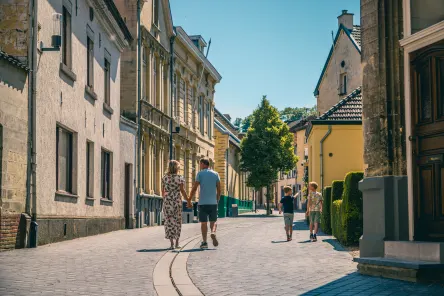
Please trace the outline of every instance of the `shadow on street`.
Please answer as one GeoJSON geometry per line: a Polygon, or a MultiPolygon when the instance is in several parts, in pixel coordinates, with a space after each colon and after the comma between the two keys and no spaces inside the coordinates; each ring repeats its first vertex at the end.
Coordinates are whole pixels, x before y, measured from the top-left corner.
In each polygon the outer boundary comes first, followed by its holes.
{"type": "Polygon", "coordinates": [[[365,293],[365,295],[415,295],[423,294],[432,295],[444,295],[444,287],[439,285],[430,285],[414,283],[396,280],[361,275],[356,272],[354,272],[345,276],[300,295],[308,296],[315,295],[322,295],[326,294],[331,295],[341,295],[341,293],[351,292],[352,291],[354,295],[360,295],[361,293],[365,293]]]}
{"type": "Polygon", "coordinates": [[[145,249],[137,250],[137,252],[149,253],[162,252],[167,251],[170,249],[168,248],[162,248],[160,249],[145,249]]]}

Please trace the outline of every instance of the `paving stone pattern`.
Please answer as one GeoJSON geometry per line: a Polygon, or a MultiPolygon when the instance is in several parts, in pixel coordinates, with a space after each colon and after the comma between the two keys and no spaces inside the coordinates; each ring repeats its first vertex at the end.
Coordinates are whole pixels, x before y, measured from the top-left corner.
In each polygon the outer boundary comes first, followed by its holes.
{"type": "MultiPolygon", "coordinates": [[[[284,238],[283,217],[243,216],[238,218],[230,218],[222,219],[219,224],[219,239],[221,244],[217,249],[211,248],[205,251],[197,249],[191,250],[187,265],[189,275],[198,288],[206,295],[296,295],[306,293],[306,295],[365,295],[387,295],[391,293],[395,295],[418,295],[422,293],[430,295],[444,295],[444,290],[437,290],[441,287],[416,285],[402,282],[361,276],[356,273],[356,265],[349,254],[341,249],[330,237],[319,237],[320,241],[315,244],[306,242],[308,234],[307,228],[302,221],[295,222],[294,240],[290,243],[282,242],[284,238]]],[[[153,271],[157,261],[162,257],[169,242],[165,240],[163,227],[154,227],[141,229],[121,231],[68,241],[51,245],[41,246],[36,249],[24,249],[0,253],[0,296],[57,295],[156,295],[153,285],[153,271]]],[[[198,235],[200,231],[198,224],[188,224],[183,227],[182,239],[198,235]]],[[[297,214],[297,218],[302,220],[304,216],[297,214]]]]}
{"type": "Polygon", "coordinates": [[[233,228],[220,235],[220,244],[217,250],[191,253],[187,266],[190,277],[197,287],[207,296],[216,295],[220,296],[231,295],[241,296],[246,295],[419,295],[423,293],[429,295],[444,295],[443,287],[422,285],[393,280],[363,276],[356,273],[356,263],[352,262],[352,256],[346,251],[330,236],[318,236],[318,242],[314,243],[309,242],[309,233],[302,214],[296,214],[292,242],[286,242],[283,221],[282,217],[266,218],[240,218],[239,229],[233,228]]]}

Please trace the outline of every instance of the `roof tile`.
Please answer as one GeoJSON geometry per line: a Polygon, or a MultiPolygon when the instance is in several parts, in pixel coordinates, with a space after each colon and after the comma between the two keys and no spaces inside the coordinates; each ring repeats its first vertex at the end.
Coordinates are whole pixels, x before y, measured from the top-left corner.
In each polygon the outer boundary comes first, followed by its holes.
{"type": "Polygon", "coordinates": [[[319,117],[317,120],[346,121],[358,121],[362,120],[362,102],[361,87],[359,87],[350,94],[319,117]]]}

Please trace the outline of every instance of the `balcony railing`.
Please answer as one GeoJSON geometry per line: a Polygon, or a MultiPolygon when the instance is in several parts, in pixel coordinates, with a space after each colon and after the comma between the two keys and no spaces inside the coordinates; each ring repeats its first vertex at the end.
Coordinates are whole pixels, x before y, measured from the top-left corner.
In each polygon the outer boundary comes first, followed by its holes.
{"type": "Polygon", "coordinates": [[[170,116],[169,118],[169,116],[146,101],[142,99],[142,106],[141,111],[142,119],[149,124],[165,132],[165,133],[169,133],[170,116]]]}

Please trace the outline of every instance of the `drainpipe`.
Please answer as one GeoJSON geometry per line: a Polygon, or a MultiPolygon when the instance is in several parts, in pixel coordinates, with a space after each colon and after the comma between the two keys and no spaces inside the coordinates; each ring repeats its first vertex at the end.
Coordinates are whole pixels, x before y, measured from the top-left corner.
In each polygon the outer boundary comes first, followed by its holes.
{"type": "Polygon", "coordinates": [[[227,148],[226,151],[226,184],[227,196],[229,196],[229,178],[228,180],[229,174],[228,166],[229,156],[229,148],[227,148]]]}
{"type": "Polygon", "coordinates": [[[172,35],[170,39],[170,128],[169,126],[170,133],[169,142],[170,140],[169,147],[169,159],[172,160],[173,158],[173,102],[173,91],[174,89],[173,84],[173,80],[174,74],[173,76],[174,68],[174,64],[173,66],[174,58],[174,48],[175,34],[172,35]]]}
{"type": "Polygon", "coordinates": [[[29,84],[28,87],[28,144],[27,167],[26,198],[25,210],[27,214],[31,216],[31,225],[29,234],[28,245],[29,247],[33,248],[37,247],[37,231],[36,222],[37,218],[36,199],[36,100],[37,90],[36,86],[37,80],[37,29],[38,25],[37,18],[37,0],[33,0],[30,10],[31,26],[31,35],[29,41],[31,45],[28,51],[28,63],[30,70],[28,77],[29,84]]]}
{"type": "Polygon", "coordinates": [[[137,48],[138,53],[137,62],[137,66],[138,70],[137,75],[137,101],[138,105],[137,114],[137,123],[138,127],[137,144],[137,189],[136,202],[137,220],[137,224],[140,229],[141,227],[140,218],[141,210],[140,206],[141,180],[141,142],[142,135],[141,118],[141,47],[141,27],[140,23],[141,7],[141,0],[138,0],[137,3],[137,43],[138,41],[137,48]]]}
{"type": "Polygon", "coordinates": [[[320,143],[320,176],[321,190],[323,190],[324,180],[324,175],[323,154],[324,153],[323,148],[323,144],[324,142],[331,133],[332,132],[332,128],[330,124],[328,127],[328,131],[327,132],[321,140],[320,143]]]}

